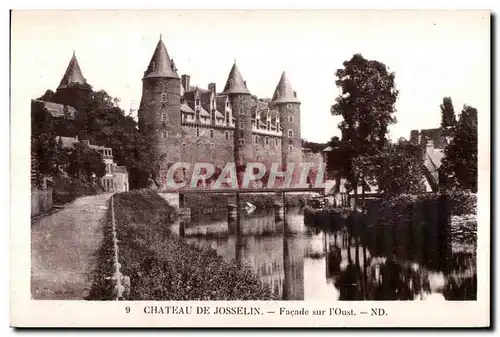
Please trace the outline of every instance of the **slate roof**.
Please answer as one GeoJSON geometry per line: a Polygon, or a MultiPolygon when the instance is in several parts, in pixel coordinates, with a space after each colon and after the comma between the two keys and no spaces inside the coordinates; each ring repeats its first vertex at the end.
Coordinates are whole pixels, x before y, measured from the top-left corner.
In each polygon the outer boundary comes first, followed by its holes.
{"type": "Polygon", "coordinates": [[[283,72],[280,79],[279,83],[278,83],[273,96],[272,101],[273,104],[282,103],[300,103],[300,101],[295,97],[295,93],[285,72],[283,72]]]}
{"type": "Polygon", "coordinates": [[[72,106],[55,103],[39,100],[33,100],[36,102],[42,103],[45,108],[52,116],[57,118],[64,117],[68,118],[69,119],[74,119],[76,114],[76,109],[72,106]]]}
{"type": "Polygon", "coordinates": [[[240,72],[235,62],[232,67],[228,76],[223,92],[225,94],[251,94],[247,88],[245,81],[244,81],[240,72]]]}
{"type": "Polygon", "coordinates": [[[171,59],[161,38],[161,36],[151,59],[149,65],[147,69],[144,73],[144,78],[163,77],[171,78],[175,78],[179,79],[175,65],[173,59],[171,59]]]}
{"type": "Polygon", "coordinates": [[[74,52],[72,57],[57,89],[66,88],[72,85],[77,84],[87,84],[86,80],[83,75],[80,67],[74,52]]]}

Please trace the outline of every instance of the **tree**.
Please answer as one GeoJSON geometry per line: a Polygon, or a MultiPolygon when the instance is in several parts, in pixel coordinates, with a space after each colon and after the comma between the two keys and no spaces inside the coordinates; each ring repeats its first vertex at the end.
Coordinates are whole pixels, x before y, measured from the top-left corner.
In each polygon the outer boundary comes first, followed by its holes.
{"type": "Polygon", "coordinates": [[[450,97],[443,97],[443,102],[440,106],[441,112],[441,127],[444,128],[450,127],[455,125],[456,123],[455,113],[454,108],[452,101],[450,97]]]}
{"type": "Polygon", "coordinates": [[[342,91],[331,108],[331,114],[343,117],[343,121],[338,125],[341,131],[341,144],[342,160],[339,164],[341,174],[348,179],[348,188],[357,190],[359,179],[363,176],[364,181],[377,174],[370,170],[362,172],[355,164],[355,159],[362,156],[373,156],[381,152],[387,142],[386,137],[389,125],[395,123],[395,104],[398,94],[395,85],[395,74],[389,71],[385,65],[379,61],[367,60],[361,54],[356,54],[348,61],[343,63],[344,68],[336,70],[336,84],[342,91]]]}
{"type": "Polygon", "coordinates": [[[74,148],[68,154],[69,163],[67,169],[67,173],[72,177],[89,181],[95,176],[98,178],[104,176],[106,168],[101,155],[83,143],[77,143],[74,148]]]}
{"type": "MultiPolygon", "coordinates": [[[[55,127],[55,121],[42,103],[36,101],[32,101],[31,112],[31,128],[32,132],[31,141],[31,156],[35,159],[34,163],[36,166],[34,168],[38,175],[51,175],[61,163],[62,146],[56,140],[56,135],[54,131],[55,127]]],[[[40,176],[36,178],[39,180],[40,176]]]]}
{"type": "Polygon", "coordinates": [[[444,150],[445,156],[442,165],[442,172],[447,178],[447,185],[450,186],[456,185],[463,189],[477,193],[477,110],[471,106],[464,105],[456,125],[454,129],[453,138],[444,150]]]}
{"type": "Polygon", "coordinates": [[[129,173],[130,188],[146,187],[148,182],[147,176],[149,171],[143,172],[156,165],[157,159],[145,155],[152,152],[146,143],[144,137],[140,134],[135,120],[130,116],[126,116],[124,112],[118,105],[119,101],[111,96],[104,90],[94,91],[90,85],[75,85],[74,92],[67,90],[61,93],[48,91],[40,98],[55,103],[72,105],[78,111],[73,128],[65,135],[73,137],[77,136],[83,140],[88,140],[93,144],[106,146],[112,149],[115,162],[121,166],[126,166],[129,173]]]}
{"type": "Polygon", "coordinates": [[[425,189],[423,182],[423,160],[420,146],[412,144],[402,138],[397,144],[389,144],[383,155],[384,156],[377,180],[380,192],[392,194],[411,193],[416,193],[423,192],[425,189]]]}

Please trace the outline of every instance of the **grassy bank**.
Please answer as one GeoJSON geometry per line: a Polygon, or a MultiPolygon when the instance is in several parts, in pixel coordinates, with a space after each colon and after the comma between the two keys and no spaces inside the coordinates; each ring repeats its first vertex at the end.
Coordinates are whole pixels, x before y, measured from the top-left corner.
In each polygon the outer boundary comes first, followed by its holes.
{"type": "MultiPolygon", "coordinates": [[[[168,205],[163,199],[153,192],[128,192],[115,195],[114,202],[117,231],[119,240],[119,256],[123,274],[131,277],[131,292],[128,300],[273,300],[269,287],[263,284],[249,266],[224,261],[214,249],[201,249],[172,234],[168,228],[174,208],[168,205]]],[[[109,276],[112,270],[110,234],[109,225],[105,230],[106,239],[99,256],[100,277],[96,280],[91,299],[107,299],[110,289],[103,277],[109,276]]]]}

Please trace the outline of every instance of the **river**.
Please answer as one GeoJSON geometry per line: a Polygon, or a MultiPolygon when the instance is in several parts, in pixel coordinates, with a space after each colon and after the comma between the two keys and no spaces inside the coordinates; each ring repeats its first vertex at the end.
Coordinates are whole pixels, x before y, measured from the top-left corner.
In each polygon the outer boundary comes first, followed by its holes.
{"type": "MultiPolygon", "coordinates": [[[[273,212],[257,212],[250,215],[241,214],[239,235],[235,229],[237,225],[232,221],[228,224],[225,214],[214,214],[197,216],[191,223],[185,225],[185,239],[200,246],[213,248],[226,260],[236,260],[250,265],[263,282],[267,283],[278,297],[285,300],[476,300],[477,283],[475,249],[472,245],[456,244],[450,242],[448,252],[437,257],[428,253],[427,247],[415,245],[424,245],[416,239],[408,249],[420,252],[421,256],[413,261],[392,252],[388,253],[378,250],[378,254],[371,254],[369,247],[374,245],[364,245],[356,238],[350,236],[347,230],[329,231],[305,224],[302,211],[298,209],[289,209],[286,216],[288,234],[284,235],[284,223],[275,219],[273,212]],[[435,263],[436,259],[446,260],[445,263],[435,263]]],[[[179,234],[179,224],[174,224],[171,229],[179,234]]]]}

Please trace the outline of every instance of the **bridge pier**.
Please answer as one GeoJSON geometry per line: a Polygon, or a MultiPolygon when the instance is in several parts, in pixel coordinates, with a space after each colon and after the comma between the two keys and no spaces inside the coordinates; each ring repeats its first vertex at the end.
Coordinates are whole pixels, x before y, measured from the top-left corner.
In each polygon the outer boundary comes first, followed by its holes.
{"type": "Polygon", "coordinates": [[[282,203],[278,202],[277,201],[274,205],[275,215],[275,219],[280,221],[285,219],[285,207],[282,203]]]}
{"type": "Polygon", "coordinates": [[[237,216],[238,211],[237,206],[236,204],[228,203],[227,206],[228,223],[229,222],[236,221],[238,214],[237,216]]]}
{"type": "Polygon", "coordinates": [[[179,211],[179,236],[183,237],[185,234],[185,230],[186,224],[190,222],[191,220],[191,209],[189,208],[180,208],[179,211]]]}

